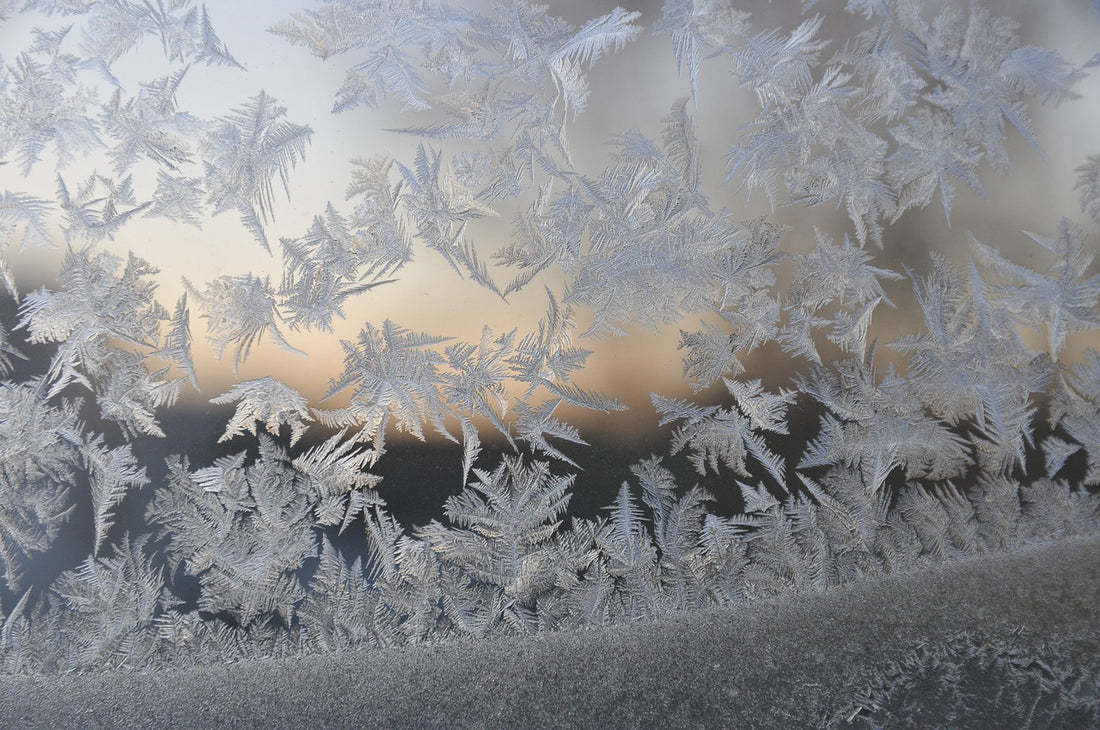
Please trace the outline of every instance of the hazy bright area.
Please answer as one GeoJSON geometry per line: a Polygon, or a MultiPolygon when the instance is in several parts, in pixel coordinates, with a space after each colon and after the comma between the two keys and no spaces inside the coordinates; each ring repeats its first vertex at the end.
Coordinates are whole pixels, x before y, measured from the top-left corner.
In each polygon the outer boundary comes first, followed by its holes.
{"type": "MultiPolygon", "coordinates": [[[[252,273],[278,282],[282,264],[277,238],[301,236],[329,201],[341,206],[354,159],[385,152],[410,165],[419,139],[388,130],[432,120],[395,107],[331,114],[333,94],[342,82],[346,59],[323,61],[265,31],[303,5],[296,0],[260,3],[211,3],[208,10],[222,40],[247,70],[192,66],[178,93],[179,106],[207,119],[219,116],[262,89],[287,108],[287,120],[312,127],[314,135],[304,161],[291,172],[288,195],[277,189],[269,235],[275,255],[266,254],[232,212],[205,219],[201,228],[160,219],[136,218],[102,248],[124,255],[131,250],[159,268],[159,300],[169,307],[183,291],[182,276],[199,286],[223,274],[252,273]]],[[[1060,107],[1031,105],[1040,152],[1011,129],[1008,136],[1012,169],[1007,176],[985,170],[986,200],[960,186],[949,227],[938,201],[920,212],[911,211],[886,231],[886,250],[899,260],[876,259],[875,266],[925,268],[929,249],[941,250],[961,260],[970,234],[1024,264],[1034,263],[1034,247],[1020,229],[1053,236],[1060,218],[1078,213],[1074,168],[1100,149],[1095,126],[1100,114],[1100,77],[1094,73],[1075,88],[1083,97],[1060,107]]],[[[218,363],[203,336],[204,320],[193,312],[194,356],[203,392],[184,395],[184,402],[204,401],[225,391],[233,382],[272,375],[302,391],[316,406],[343,365],[339,339],[353,339],[365,324],[390,318],[409,329],[476,341],[485,324],[496,332],[533,330],[547,305],[541,279],[505,302],[483,288],[461,279],[438,255],[421,247],[397,280],[352,299],[333,333],[286,332],[291,345],[309,353],[307,358],[279,349],[267,338],[235,376],[230,356],[218,363]]],[[[671,39],[646,33],[619,52],[602,59],[592,70],[589,107],[568,132],[579,170],[596,172],[607,162],[609,138],[633,128],[654,136],[672,101],[689,93],[688,79],[677,76],[671,39]]],[[[619,398],[641,419],[577,412],[569,418],[583,427],[594,417],[602,434],[626,440],[656,423],[648,393],[681,396],[691,392],[683,376],[678,323],[656,332],[635,326],[628,336],[582,343],[595,351],[578,383],[619,398]]],[[[749,92],[724,79],[724,63],[703,66],[701,88],[717,91],[702,94],[692,112],[705,155],[704,188],[714,207],[727,206],[740,220],[762,215],[793,227],[782,243],[787,252],[806,252],[814,246],[814,225],[840,238],[851,228],[844,211],[795,207],[770,210],[762,194],[750,200],[732,184],[723,184],[724,158],[740,126],[756,112],[749,92]]],[[[993,3],[995,12],[1020,19],[1023,41],[1052,48],[1076,65],[1096,53],[1094,11],[1087,2],[1013,2],[993,3]]],[[[897,309],[877,311],[871,334],[887,341],[918,326],[909,282],[885,282],[897,309]]],[[[509,242],[515,205],[470,226],[470,237],[485,258],[509,242]]],[[[28,283],[47,282],[56,270],[65,246],[58,231],[59,249],[8,254],[17,273],[28,283]]],[[[0,167],[0,186],[52,197],[57,185],[55,165],[45,158],[24,181],[14,165],[0,167]]],[[[162,48],[148,40],[140,50],[124,57],[111,69],[125,87],[146,79],[148,66],[163,63],[162,48]]],[[[777,352],[767,346],[745,358],[749,374],[772,387],[785,384],[789,357],[778,370],[770,360],[777,352]]],[[[800,3],[745,3],[759,27],[796,23],[800,3]]],[[[554,11],[576,25],[611,9],[616,3],[560,0],[551,4],[554,11]]],[[[15,14],[0,27],[0,48],[23,48],[32,25],[43,19],[15,14]]],[[[660,12],[660,1],[617,3],[642,12],[641,24],[647,27],[660,12]]],[[[77,160],[65,169],[66,179],[77,180],[93,171],[97,159],[77,160]]],[[[144,189],[156,170],[147,161],[134,168],[135,188],[144,189]]],[[[1067,361],[1087,344],[1080,335],[1069,343],[1067,361]]],[[[513,273],[496,269],[493,273],[505,283],[513,273]]],[[[698,317],[682,323],[688,329],[698,329],[698,317]]],[[[844,14],[835,14],[826,22],[848,22],[844,14]]]]}

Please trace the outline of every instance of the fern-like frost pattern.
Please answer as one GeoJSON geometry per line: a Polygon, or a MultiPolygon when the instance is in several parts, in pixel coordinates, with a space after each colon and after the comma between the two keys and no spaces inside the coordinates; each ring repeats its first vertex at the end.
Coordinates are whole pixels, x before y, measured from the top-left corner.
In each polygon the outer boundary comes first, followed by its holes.
{"type": "Polygon", "coordinates": [[[731,0],[670,0],[645,13],[619,8],[574,24],[527,0],[494,0],[481,9],[421,2],[320,1],[270,26],[271,40],[344,71],[331,112],[358,120],[388,113],[387,135],[413,142],[410,153],[364,154],[348,162],[346,193],[285,231],[284,214],[317,132],[258,85],[248,97],[206,117],[180,106],[198,73],[248,75],[215,30],[219,10],[188,0],[166,2],[0,2],[0,25],[20,11],[38,26],[0,59],[0,273],[6,306],[0,328],[0,664],[8,674],[154,667],[513,634],[649,619],[1012,550],[1100,529],[1100,354],[1088,347],[1100,330],[1100,274],[1096,274],[1100,155],[1087,156],[1075,172],[1083,220],[1037,221],[1030,257],[970,236],[951,252],[918,257],[899,242],[899,225],[931,205],[950,223],[959,186],[983,194],[988,172],[1007,172],[1013,136],[1039,147],[1035,105],[1071,103],[1088,68],[1020,40],[1029,30],[975,2],[884,0],[791,3],[794,20],[773,28],[731,0]],[[545,295],[540,321],[483,327],[470,340],[370,315],[341,346],[342,364],[320,405],[252,360],[264,340],[303,356],[308,337],[333,334],[352,308],[401,278],[421,254],[444,260],[455,279],[502,304],[545,295]],[[629,467],[609,504],[586,515],[570,507],[596,436],[575,414],[623,411],[620,393],[593,388],[583,374],[600,341],[642,329],[679,331],[685,388],[649,396],[668,447],[629,467]],[[191,282],[170,310],[157,302],[157,266],[137,255],[112,253],[149,219],[198,236],[221,213],[233,213],[257,257],[271,257],[276,273],[233,271],[191,282]],[[653,120],[614,120],[602,156],[575,142],[608,81],[593,69],[642,42],[661,44],[682,78],[653,120]],[[462,487],[422,524],[403,524],[381,475],[395,436],[457,443],[462,487]],[[142,446],[166,438],[171,411],[189,390],[227,411],[217,456],[194,465],[187,454],[152,460],[142,446]],[[742,202],[760,192],[773,208],[834,206],[836,230],[777,214],[741,216],[742,202]],[[55,278],[25,292],[18,259],[28,247],[63,248],[55,278]],[[220,357],[232,358],[235,381],[211,395],[191,329],[220,357]],[[716,130],[715,100],[743,93],[745,124],[716,130]],[[40,568],[70,533],[87,554],[47,576],[40,568]],[[144,44],[157,50],[147,76],[133,83],[122,72],[144,44]],[[797,371],[785,382],[758,370],[757,354],[782,359],[797,371]],[[887,336],[903,302],[915,301],[914,318],[887,336]],[[494,250],[490,230],[511,227],[494,250]]]}

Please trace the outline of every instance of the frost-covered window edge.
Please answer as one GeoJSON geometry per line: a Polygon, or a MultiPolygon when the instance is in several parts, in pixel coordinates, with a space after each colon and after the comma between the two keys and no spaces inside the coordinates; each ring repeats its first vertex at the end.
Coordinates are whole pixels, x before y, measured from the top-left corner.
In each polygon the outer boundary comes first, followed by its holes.
{"type": "Polygon", "coordinates": [[[0,322],[0,617],[0,658],[7,673],[152,666],[516,633],[632,620],[802,590],[1096,531],[1100,477],[1100,355],[1089,349],[1068,366],[1069,347],[1100,327],[1100,278],[1094,262],[1100,213],[1099,154],[1080,161],[1081,220],[1033,238],[1039,263],[1029,268],[975,239],[958,258],[936,255],[898,271],[880,265],[892,226],[930,204],[950,219],[957,186],[981,191],[986,174],[1007,170],[1011,134],[1039,144],[1028,117],[1034,104],[1069,102],[1084,68],[1019,41],[1013,23],[972,2],[806,2],[798,23],[769,29],[733,3],[668,0],[652,18],[620,9],[573,25],[528,2],[499,2],[479,12],[428,3],[319,2],[270,28],[274,42],[288,42],[347,70],[331,110],[398,109],[418,147],[406,160],[366,150],[350,169],[345,198],[326,205],[303,232],[277,227],[298,167],[320,140],[262,88],[209,117],[177,107],[177,91],[199,67],[240,75],[242,64],[216,33],[217,10],[196,3],[29,1],[0,3],[0,17],[42,19],[20,49],[6,43],[0,80],[0,216],[4,296],[18,307],[15,322],[0,322]],[[342,342],[345,366],[329,387],[348,404],[325,409],[274,377],[245,379],[206,399],[236,407],[220,438],[237,449],[209,464],[145,464],[139,443],[164,436],[160,420],[203,376],[192,360],[192,326],[238,368],[264,338],[295,352],[297,335],[330,332],[348,304],[399,278],[413,257],[441,257],[457,276],[504,299],[545,290],[544,317],[467,342],[385,320],[364,322],[359,337],[342,342]],[[584,432],[562,413],[622,409],[616,398],[576,383],[596,342],[639,325],[682,328],[684,374],[696,393],[722,391],[720,400],[651,394],[662,426],[674,425],[667,451],[639,462],[601,517],[583,520],[567,511],[584,432]],[[568,134],[591,100],[590,69],[641,36],[663,37],[685,87],[649,137],[622,125],[606,165],[593,170],[574,154],[568,134]],[[218,216],[236,216],[260,256],[283,262],[280,280],[247,270],[186,284],[176,302],[159,303],[150,262],[106,250],[116,235],[145,217],[199,229],[218,216]],[[400,525],[378,493],[377,465],[394,430],[455,440],[465,487],[428,525],[400,525]],[[739,219],[737,189],[761,191],[774,206],[834,204],[848,215],[848,236],[797,230],[817,243],[809,253],[788,253],[775,217],[739,219]],[[758,112],[746,127],[730,130],[724,161],[703,153],[694,118],[707,98],[741,86],[753,92],[758,112]],[[22,292],[14,262],[33,245],[65,248],[55,284],[22,292]],[[879,343],[874,322],[902,286],[914,292],[924,326],[879,343]],[[784,353],[800,372],[785,388],[770,388],[746,369],[746,355],[765,346],[784,353]],[[160,44],[162,67],[130,86],[112,72],[143,44],[160,44]],[[48,582],[32,571],[65,537],[85,553],[48,582]],[[508,244],[487,251],[477,226],[496,216],[515,220],[508,244]],[[817,421],[795,454],[791,433],[809,413],[817,421]],[[716,173],[728,179],[717,196],[702,181],[716,173]],[[905,367],[876,365],[889,349],[905,367]],[[848,14],[835,29],[824,14],[848,14]]]}

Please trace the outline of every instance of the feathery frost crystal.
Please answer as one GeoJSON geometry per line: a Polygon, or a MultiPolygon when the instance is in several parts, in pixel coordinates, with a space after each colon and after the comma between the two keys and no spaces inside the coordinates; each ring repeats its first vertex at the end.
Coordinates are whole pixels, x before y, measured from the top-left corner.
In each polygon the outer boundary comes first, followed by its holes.
{"type": "Polygon", "coordinates": [[[357,149],[345,169],[347,195],[301,217],[291,207],[313,150],[329,146],[325,108],[311,126],[250,75],[248,53],[229,49],[216,32],[224,7],[193,2],[0,2],[0,29],[30,20],[30,34],[7,33],[0,72],[0,271],[4,283],[0,341],[0,664],[6,672],[63,672],[112,666],[136,668],[505,634],[641,619],[801,590],[1087,533],[1100,528],[1100,354],[1100,273],[1096,272],[1100,153],[1084,150],[1076,179],[1083,218],[1033,222],[1034,258],[953,230],[953,255],[915,253],[896,232],[929,205],[956,222],[959,188],[982,193],[990,172],[1008,172],[1016,138],[1043,145],[1035,107],[1071,102],[1090,63],[1021,42],[1025,29],[977,1],[787,2],[789,21],[772,28],[735,0],[671,0],[645,14],[617,8],[573,24],[526,0],[449,4],[344,0],[311,3],[265,30],[298,65],[342,71],[330,112],[380,127],[415,153],[357,149]],[[626,408],[582,377],[592,351],[641,327],[680,332],[684,387],[651,393],[651,428],[669,426],[667,448],[631,466],[610,505],[589,516],[569,509],[593,434],[578,414],[626,408]],[[338,342],[337,327],[424,257],[442,260],[460,287],[488,291],[501,305],[544,296],[541,320],[480,328],[473,340],[401,324],[399,313],[353,321],[359,336],[338,342]],[[379,470],[398,431],[421,441],[437,435],[462,446],[453,466],[465,484],[424,524],[401,524],[381,495],[379,470]],[[212,218],[228,212],[257,267],[188,281],[171,311],[157,300],[158,253],[173,237],[119,257],[137,226],[202,237],[212,218]],[[644,43],[681,74],[675,93],[635,88],[665,110],[648,119],[609,118],[603,156],[578,143],[588,115],[613,95],[599,65],[644,43]],[[208,366],[192,352],[193,335],[241,370],[265,340],[306,356],[324,335],[343,363],[322,404],[269,374],[206,390],[208,366]],[[201,464],[187,454],[154,457],[184,393],[236,409],[208,440],[225,448],[201,464]],[[253,85],[247,96],[215,112],[183,109],[197,75],[253,85]],[[57,276],[30,288],[17,265],[26,247],[63,247],[57,276]],[[779,211],[825,204],[841,212],[832,230],[779,211]],[[748,115],[739,127],[714,112],[740,93],[748,115]],[[785,385],[758,369],[759,352],[794,371],[785,385]],[[88,556],[54,568],[62,535],[88,556]],[[919,316],[890,331],[896,303],[910,302],[919,316]],[[746,215],[748,193],[762,193],[775,209],[746,215]]]}

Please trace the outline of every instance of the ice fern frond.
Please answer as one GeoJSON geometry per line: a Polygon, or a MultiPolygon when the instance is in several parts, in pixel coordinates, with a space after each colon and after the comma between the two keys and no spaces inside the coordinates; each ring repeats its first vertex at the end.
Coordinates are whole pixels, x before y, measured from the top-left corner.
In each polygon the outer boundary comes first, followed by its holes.
{"type": "Polygon", "coordinates": [[[703,53],[717,51],[733,44],[736,38],[745,36],[749,30],[749,12],[734,9],[730,0],[665,0],[662,10],[662,17],[654,23],[654,33],[669,33],[674,43],[678,70],[682,74],[687,70],[692,92],[692,98],[697,100],[700,70],[703,53]]]}
{"type": "Polygon", "coordinates": [[[71,194],[64,180],[58,175],[58,200],[66,218],[65,235],[67,242],[77,237],[96,243],[106,238],[112,241],[115,234],[132,218],[151,205],[151,201],[137,204],[132,184],[132,176],[128,176],[118,183],[101,175],[93,174],[80,185],[75,195],[71,194]]]}
{"type": "Polygon", "coordinates": [[[695,204],[700,204],[699,189],[701,170],[701,146],[696,135],[693,122],[686,109],[688,99],[684,97],[675,102],[669,113],[662,120],[662,145],[669,161],[680,175],[682,189],[692,197],[695,204]]]}
{"type": "Polygon", "coordinates": [[[860,361],[853,358],[835,363],[831,369],[815,368],[808,379],[801,379],[802,390],[816,397],[830,412],[825,414],[818,437],[809,445],[798,466],[802,469],[829,466],[856,467],[865,488],[872,493],[883,489],[888,477],[898,468],[905,469],[908,476],[940,480],[961,476],[970,461],[965,440],[953,433],[940,420],[928,416],[914,392],[891,374],[878,383],[874,370],[873,351],[860,361]]]}
{"type": "Polygon", "coordinates": [[[571,111],[576,114],[583,110],[588,92],[588,85],[583,68],[596,62],[603,54],[619,49],[635,37],[641,29],[633,23],[641,14],[616,8],[610,13],[589,21],[579,29],[547,13],[548,7],[518,2],[497,4],[497,13],[490,17],[476,16],[472,23],[471,38],[484,47],[501,54],[501,71],[536,88],[550,80],[558,95],[549,104],[554,107],[561,101],[567,115],[571,111]]]}
{"type": "Polygon", "coordinates": [[[389,268],[388,261],[379,261],[359,233],[352,229],[349,221],[341,216],[330,203],[323,216],[318,214],[304,237],[296,239],[280,238],[283,250],[284,270],[280,294],[282,307],[290,313],[286,320],[292,328],[319,329],[331,333],[333,317],[343,318],[343,303],[350,297],[391,281],[380,278],[382,272],[389,268]]]}
{"type": "Polygon", "coordinates": [[[64,71],[28,53],[20,53],[13,64],[0,68],[0,126],[4,133],[0,138],[0,155],[13,154],[24,176],[29,175],[45,150],[52,144],[58,151],[59,162],[66,163],[74,152],[87,152],[98,147],[101,143],[93,111],[93,99],[64,71]]]}
{"type": "Polygon", "coordinates": [[[59,281],[61,291],[52,292],[43,288],[27,295],[21,305],[20,328],[26,328],[31,343],[56,342],[60,343],[51,361],[47,376],[51,398],[75,382],[95,394],[103,416],[116,421],[126,431],[163,436],[151,413],[154,408],[174,403],[177,385],[163,379],[164,371],[151,373],[145,368],[143,351],[151,355],[160,339],[160,323],[170,317],[154,298],[156,285],[151,279],[157,270],[132,253],[119,273],[121,260],[113,255],[88,248],[78,251],[68,250],[59,281]]]}
{"type": "Polygon", "coordinates": [[[368,468],[374,465],[378,457],[377,451],[364,448],[352,440],[345,440],[346,431],[341,431],[293,460],[292,465],[303,476],[306,489],[314,502],[314,514],[319,525],[338,525],[341,532],[360,514],[369,506],[382,504],[381,498],[371,491],[381,483],[383,477],[369,473],[368,468]]]}
{"type": "Polygon", "coordinates": [[[736,376],[744,372],[744,367],[736,354],[737,338],[712,323],[704,323],[704,330],[689,332],[681,329],[678,349],[687,350],[688,354],[683,358],[684,374],[689,377],[692,389],[696,392],[706,389],[725,375],[730,374],[736,376]]]}
{"type": "Polygon", "coordinates": [[[187,294],[183,293],[177,302],[173,315],[169,321],[167,333],[164,337],[161,347],[152,353],[153,357],[161,358],[182,369],[195,389],[199,389],[198,379],[191,353],[190,312],[187,306],[187,294]]]}
{"type": "Polygon", "coordinates": [[[215,404],[237,403],[235,412],[219,441],[223,442],[245,433],[256,436],[256,422],[263,423],[267,432],[277,437],[283,424],[290,426],[290,446],[294,445],[304,434],[313,418],[310,414],[307,399],[295,389],[271,377],[238,383],[225,393],[209,401],[215,404]]]}
{"type": "Polygon", "coordinates": [[[113,522],[113,511],[130,490],[139,489],[150,483],[144,467],[140,465],[132,452],[129,444],[110,449],[99,439],[85,441],[81,450],[91,489],[95,529],[93,555],[98,556],[113,522]]]}
{"type": "Polygon", "coordinates": [[[176,92],[186,72],[185,68],[173,74],[143,85],[137,96],[123,101],[121,89],[116,89],[111,101],[104,107],[102,114],[102,127],[114,144],[109,153],[117,174],[128,173],[139,160],[146,158],[171,171],[178,172],[180,166],[190,162],[192,142],[204,125],[191,114],[177,110],[176,92]]]}
{"type": "Polygon", "coordinates": [[[616,501],[608,510],[609,518],[596,536],[596,543],[606,558],[606,568],[620,595],[618,599],[623,604],[617,612],[630,619],[653,617],[661,610],[657,604],[659,580],[657,551],[641,508],[632,494],[628,483],[624,482],[620,487],[616,501]]]}
{"type": "Polygon", "coordinates": [[[553,384],[570,382],[573,374],[583,366],[591,352],[572,345],[572,333],[575,326],[574,310],[570,307],[561,305],[553,294],[547,289],[548,311],[540,321],[537,334],[532,333],[524,337],[516,347],[515,353],[509,360],[513,377],[528,385],[523,397],[528,398],[539,387],[548,387],[553,384]]]}
{"type": "Polygon", "coordinates": [[[947,112],[968,141],[978,144],[993,165],[1003,169],[1007,162],[1002,124],[1007,120],[1033,145],[1038,146],[1021,95],[1037,95],[1053,102],[1073,97],[1070,86],[1081,77],[1080,73],[1052,52],[1032,47],[1020,47],[1015,22],[1005,17],[993,17],[980,5],[972,5],[967,13],[955,8],[939,15],[931,25],[913,30],[909,38],[917,67],[936,81],[926,97],[932,105],[947,112]]]}
{"type": "Polygon", "coordinates": [[[558,581],[556,566],[560,559],[553,538],[559,527],[569,499],[568,491],[574,477],[554,477],[545,462],[525,463],[519,456],[505,456],[500,466],[491,473],[476,470],[477,481],[472,483],[460,494],[447,500],[444,510],[452,529],[433,521],[420,532],[441,559],[460,567],[472,582],[471,589],[491,605],[487,629],[499,622],[524,633],[536,630],[537,598],[558,581]]]}
{"type": "Polygon", "coordinates": [[[448,345],[445,351],[447,365],[451,372],[444,373],[442,395],[452,407],[462,410],[471,417],[484,417],[501,433],[507,436],[508,431],[502,420],[508,405],[508,397],[504,386],[510,374],[508,359],[513,354],[516,330],[495,337],[490,328],[484,326],[480,342],[476,345],[464,342],[448,345]]]}
{"type": "Polygon", "coordinates": [[[971,418],[989,440],[982,449],[995,464],[994,470],[1008,470],[1014,462],[1023,464],[1025,443],[1031,442],[1033,406],[1029,394],[1044,390],[1051,379],[1050,359],[1047,355],[1036,356],[1022,345],[1006,308],[994,306],[986,283],[976,266],[971,265],[968,277],[941,257],[935,257],[933,271],[923,279],[914,278],[914,287],[925,318],[925,333],[904,338],[892,344],[891,348],[911,354],[909,387],[933,413],[954,425],[971,418]]]}
{"type": "Polygon", "coordinates": [[[7,497],[0,505],[0,563],[7,586],[15,592],[23,588],[23,566],[32,552],[46,552],[73,511],[75,504],[70,494],[83,467],[80,449],[83,442],[82,425],[78,419],[78,405],[70,400],[51,406],[43,397],[42,383],[33,380],[23,384],[0,383],[0,439],[5,446],[0,451],[0,486],[7,497]]]}
{"type": "Polygon", "coordinates": [[[322,541],[319,566],[310,584],[309,593],[298,611],[300,625],[308,627],[311,645],[326,651],[349,649],[371,643],[375,639],[374,614],[376,607],[376,585],[369,579],[361,558],[348,565],[343,554],[326,536],[322,541]]]}
{"type": "Polygon", "coordinates": [[[155,661],[158,645],[155,620],[163,610],[164,576],[145,552],[149,541],[147,536],[132,539],[127,535],[111,556],[89,557],[75,569],[67,571],[60,576],[52,592],[52,600],[62,602],[69,609],[61,621],[61,631],[74,638],[76,656],[68,659],[76,666],[123,666],[138,667],[155,661]]]}
{"type": "Polygon", "coordinates": [[[1058,359],[1068,336],[1076,332],[1089,330],[1100,326],[1100,274],[1086,275],[1096,258],[1095,248],[1088,245],[1086,234],[1064,218],[1058,239],[1050,239],[1027,233],[1031,240],[1056,257],[1047,274],[1009,262],[995,250],[974,240],[972,244],[981,261],[1005,283],[995,287],[993,297],[1022,323],[1047,330],[1049,351],[1052,359],[1058,359]]]}
{"type": "Polygon", "coordinates": [[[767,431],[780,434],[787,434],[788,430],[785,422],[786,414],[786,407],[792,403],[797,395],[797,391],[781,389],[777,395],[763,391],[761,380],[757,379],[745,382],[727,379],[722,379],[736,402],[740,410],[748,416],[754,429],[767,431]]]}
{"type": "Polygon", "coordinates": [[[289,621],[306,591],[300,569],[306,560],[317,557],[313,499],[305,482],[290,463],[285,452],[265,434],[259,434],[259,456],[247,467],[235,461],[221,462],[216,488],[203,487],[188,471],[186,460],[169,462],[169,489],[159,491],[149,509],[150,520],[163,527],[171,569],[181,568],[198,578],[201,588],[198,608],[208,612],[228,611],[242,626],[276,614],[289,621]]]}
{"type": "MultiPolygon", "coordinates": [[[[53,243],[48,228],[48,220],[54,207],[54,202],[23,193],[16,193],[6,190],[0,193],[0,254],[5,254],[12,249],[18,250],[28,243],[52,248],[53,243]]],[[[19,296],[13,273],[6,255],[0,259],[0,275],[8,292],[17,300],[19,296]]]]}
{"type": "MultiPolygon", "coordinates": [[[[682,401],[651,394],[654,406],[661,415],[660,425],[681,422],[672,435],[671,447],[674,454],[689,449],[689,459],[700,475],[706,475],[708,469],[718,474],[721,465],[746,478],[752,476],[748,470],[748,457],[755,459],[780,484],[784,483],[784,466],[780,457],[771,451],[754,427],[751,418],[746,417],[736,408],[724,408],[717,406],[700,406],[682,401]]],[[[751,407],[756,405],[747,390],[746,401],[751,407]]]]}
{"type": "Polygon", "coordinates": [[[184,284],[204,312],[203,317],[209,321],[207,338],[214,347],[215,355],[220,358],[231,345],[234,349],[234,365],[236,371],[248,356],[252,348],[266,332],[270,331],[273,340],[285,350],[302,355],[306,354],[288,343],[276,323],[282,318],[277,308],[276,294],[268,278],[261,279],[251,274],[237,276],[224,275],[208,283],[204,291],[200,291],[184,278],[184,284]]]}
{"type": "Polygon", "coordinates": [[[397,163],[404,179],[400,200],[415,222],[418,234],[430,248],[438,252],[459,273],[468,273],[473,279],[495,291],[495,287],[477,259],[473,248],[463,244],[467,223],[478,218],[498,215],[486,202],[479,200],[475,192],[468,189],[444,166],[440,152],[426,149],[422,145],[418,148],[414,170],[397,163]]]}
{"type": "Polygon", "coordinates": [[[528,443],[535,452],[559,459],[574,467],[579,468],[577,464],[549,441],[547,437],[559,439],[583,446],[587,445],[577,428],[554,417],[554,413],[565,399],[559,398],[544,401],[534,408],[524,402],[519,402],[516,407],[516,416],[514,424],[517,439],[528,443]]]}
{"type": "Polygon", "coordinates": [[[347,187],[346,194],[347,199],[359,199],[350,222],[356,228],[357,247],[370,275],[379,278],[394,273],[412,258],[412,241],[405,228],[403,217],[399,213],[401,182],[391,184],[389,177],[394,161],[382,154],[373,158],[353,160],[352,180],[347,187]]]}
{"type": "Polygon", "coordinates": [[[1100,154],[1088,156],[1086,163],[1075,169],[1079,176],[1074,188],[1080,190],[1080,207],[1092,220],[1096,225],[1100,227],[1100,154]]]}
{"type": "Polygon", "coordinates": [[[626,10],[616,7],[609,13],[589,21],[550,55],[553,60],[566,59],[578,64],[587,65],[593,64],[605,53],[618,50],[637,36],[641,29],[632,22],[642,16],[640,12],[626,10]]]}
{"type": "Polygon", "coordinates": [[[787,296],[787,305],[802,307],[814,313],[835,301],[842,306],[861,306],[877,299],[892,305],[882,287],[881,280],[902,280],[902,275],[890,270],[869,265],[873,255],[868,251],[855,245],[847,235],[839,245],[820,231],[814,230],[817,244],[811,253],[794,257],[794,279],[787,296]]]}
{"type": "Polygon", "coordinates": [[[12,373],[12,362],[11,358],[26,360],[27,356],[10,341],[10,336],[6,328],[0,325],[0,377],[9,377],[12,373]]]}
{"type": "Polygon", "coordinates": [[[198,24],[198,31],[196,41],[193,45],[196,59],[209,65],[220,65],[234,67],[242,69],[244,68],[231,54],[226,46],[217,35],[206,9],[205,3],[203,4],[198,24]]]}
{"type": "Polygon", "coordinates": [[[292,20],[279,21],[268,30],[295,45],[303,46],[322,59],[355,52],[355,63],[350,66],[333,108],[334,113],[345,112],[361,105],[376,109],[392,96],[402,101],[404,110],[428,108],[429,90],[412,57],[413,48],[419,48],[425,55],[434,50],[446,68],[454,68],[452,77],[470,72],[461,68],[468,55],[456,32],[465,24],[457,11],[448,16],[444,9],[416,3],[401,4],[325,2],[321,8],[292,14],[292,20]]]}
{"type": "Polygon", "coordinates": [[[735,72],[744,85],[752,86],[763,106],[772,102],[785,102],[807,89],[812,83],[812,71],[828,41],[814,39],[821,27],[824,17],[816,16],[802,22],[794,31],[785,36],[777,30],[764,31],[745,40],[744,44],[731,50],[730,54],[735,72]]]}
{"type": "Polygon", "coordinates": [[[303,158],[313,131],[307,126],[285,121],[286,108],[278,105],[273,97],[262,92],[228,115],[217,120],[217,126],[202,137],[201,147],[205,154],[204,166],[207,201],[213,208],[215,214],[234,209],[240,213],[243,223],[266,249],[270,251],[263,226],[273,215],[274,198],[273,187],[274,178],[278,176],[289,198],[289,172],[303,158]]]}
{"type": "Polygon", "coordinates": [[[587,22],[564,44],[553,52],[549,59],[548,67],[560,91],[566,113],[572,110],[574,117],[584,110],[589,91],[582,67],[592,65],[606,52],[618,50],[636,37],[640,29],[632,23],[641,16],[640,12],[625,10],[616,6],[610,13],[587,22]]]}
{"type": "MultiPolygon", "coordinates": [[[[1094,485],[1100,484],[1100,394],[1100,353],[1090,348],[1083,357],[1063,378],[1063,387],[1058,388],[1052,406],[1052,423],[1060,423],[1077,444],[1048,444],[1053,438],[1043,443],[1049,460],[1055,455],[1079,444],[1086,454],[1086,467],[1083,479],[1085,484],[1094,485]]],[[[1053,478],[1057,472],[1050,470],[1047,475],[1053,478]]]]}
{"type": "Polygon", "coordinates": [[[145,210],[145,217],[161,217],[201,228],[202,205],[205,194],[199,178],[172,174],[160,169],[157,174],[157,184],[152,196],[151,205],[145,210]]]}
{"type": "Polygon", "coordinates": [[[355,342],[342,342],[345,356],[344,373],[331,383],[328,395],[333,395],[347,389],[352,389],[351,404],[345,409],[321,411],[317,414],[323,423],[342,427],[355,426],[361,429],[360,438],[373,442],[376,449],[381,449],[384,442],[385,429],[391,418],[395,418],[399,428],[423,439],[422,422],[431,422],[440,433],[447,433],[442,421],[447,411],[438,389],[441,382],[440,368],[445,358],[432,347],[448,339],[410,331],[387,319],[380,330],[369,323],[355,342]]]}
{"type": "Polygon", "coordinates": [[[599,392],[584,389],[572,383],[549,383],[546,387],[555,394],[572,404],[580,406],[587,409],[607,412],[627,410],[625,406],[617,399],[599,392]]]}
{"type": "Polygon", "coordinates": [[[158,36],[166,59],[187,63],[197,61],[213,65],[223,65],[241,68],[217,35],[207,13],[205,3],[200,9],[193,7],[191,0],[171,2],[113,2],[102,4],[91,4],[89,15],[82,45],[83,52],[110,65],[140,45],[145,36],[158,36]]]}

